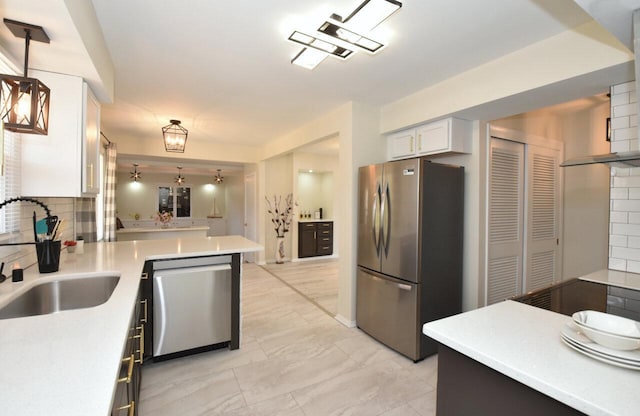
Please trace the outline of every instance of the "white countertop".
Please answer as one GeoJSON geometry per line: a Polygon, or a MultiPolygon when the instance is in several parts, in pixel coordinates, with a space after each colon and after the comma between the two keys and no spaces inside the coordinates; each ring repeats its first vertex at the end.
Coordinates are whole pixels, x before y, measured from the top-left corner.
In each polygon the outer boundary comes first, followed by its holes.
{"type": "Polygon", "coordinates": [[[310,218],[306,219],[297,219],[297,222],[301,223],[320,222],[333,222],[333,219],[319,219],[310,218]]]}
{"type": "Polygon", "coordinates": [[[130,319],[135,306],[141,273],[145,260],[250,252],[262,250],[262,246],[239,236],[223,236],[140,241],[84,244],[84,253],[62,254],[59,273],[39,274],[35,265],[24,271],[24,283],[11,283],[10,278],[0,285],[0,307],[38,282],[89,275],[119,274],[121,278],[113,294],[106,303],[92,308],[59,312],[55,314],[0,320],[0,401],[2,414],[26,416],[34,415],[67,416],[108,415],[128,331],[130,319]]]}
{"type": "Polygon", "coordinates": [[[560,336],[561,327],[567,322],[572,321],[570,317],[513,301],[506,301],[425,324],[422,332],[443,344],[493,369],[588,415],[637,415],[640,408],[640,371],[631,370],[617,367],[594,360],[575,351],[562,343],[560,336]]]}
{"type": "Polygon", "coordinates": [[[599,283],[635,290],[640,290],[640,274],[606,269],[603,269],[587,275],[579,277],[578,279],[599,283]]]}
{"type": "Polygon", "coordinates": [[[208,231],[210,227],[206,226],[196,226],[192,227],[179,227],[157,228],[122,228],[116,231],[117,234],[138,233],[144,232],[153,233],[157,233],[183,231],[208,231]]]}

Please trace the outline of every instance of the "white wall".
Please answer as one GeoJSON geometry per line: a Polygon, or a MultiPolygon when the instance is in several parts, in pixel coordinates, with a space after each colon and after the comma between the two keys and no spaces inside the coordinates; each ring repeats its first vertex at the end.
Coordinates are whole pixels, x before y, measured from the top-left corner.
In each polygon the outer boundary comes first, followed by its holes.
{"type": "MultiPolygon", "coordinates": [[[[274,204],[274,197],[281,199],[280,208],[285,208],[285,199],[288,194],[293,194],[293,174],[292,172],[293,160],[291,153],[286,155],[275,157],[265,161],[265,178],[267,178],[263,192],[258,191],[258,198],[264,200],[265,196],[274,204]]],[[[265,224],[265,240],[264,244],[265,250],[265,260],[267,263],[275,261],[276,238],[276,233],[271,221],[271,215],[264,209],[263,213],[265,224]]],[[[293,226],[285,235],[285,260],[290,260],[292,256],[292,240],[293,226]]]]}
{"type": "MultiPolygon", "coordinates": [[[[208,215],[213,215],[214,201],[217,208],[217,213],[227,219],[228,232],[237,231],[237,223],[244,223],[244,192],[243,177],[226,176],[222,184],[213,184],[211,176],[195,175],[183,175],[187,179],[185,186],[191,186],[192,212],[192,218],[204,218],[208,215]],[[239,205],[243,209],[238,209],[239,205]]],[[[154,217],[158,207],[158,186],[175,186],[174,180],[175,174],[154,174],[142,172],[142,181],[132,182],[127,172],[118,172],[117,176],[116,197],[117,216],[123,220],[133,220],[133,216],[138,213],[141,219],[149,219],[154,217]]]]}

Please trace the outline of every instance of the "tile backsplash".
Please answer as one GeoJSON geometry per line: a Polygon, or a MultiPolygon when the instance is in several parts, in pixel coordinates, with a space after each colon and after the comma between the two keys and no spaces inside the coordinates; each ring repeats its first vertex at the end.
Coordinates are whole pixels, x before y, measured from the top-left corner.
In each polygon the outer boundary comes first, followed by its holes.
{"type": "MultiPolygon", "coordinates": [[[[36,198],[34,198],[42,202],[50,209],[51,215],[55,215],[64,221],[59,239],[63,241],[73,239],[74,233],[75,202],[74,198],[36,198]]],[[[4,274],[9,275],[13,265],[19,262],[20,268],[26,268],[36,263],[35,245],[26,245],[22,246],[0,246],[0,261],[5,262],[4,274]]],[[[14,239],[20,242],[33,242],[34,240],[32,221],[33,212],[35,211],[38,219],[44,218],[46,214],[43,208],[35,204],[27,202],[20,202],[20,236],[14,239]]]]}
{"type": "MultiPolygon", "coordinates": [[[[609,238],[609,269],[640,273],[640,168],[623,168],[611,167],[609,238]]],[[[611,87],[611,152],[640,151],[638,132],[638,107],[635,83],[633,81],[611,87]]]]}

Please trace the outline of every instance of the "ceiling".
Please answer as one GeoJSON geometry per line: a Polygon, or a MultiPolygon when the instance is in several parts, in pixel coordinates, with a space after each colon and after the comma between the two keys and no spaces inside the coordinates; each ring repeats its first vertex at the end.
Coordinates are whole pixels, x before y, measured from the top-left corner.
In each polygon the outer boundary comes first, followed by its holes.
{"type": "MultiPolygon", "coordinates": [[[[362,0],[275,0],[263,1],[249,0],[221,1],[199,0],[92,0],[115,70],[115,101],[102,106],[102,127],[107,136],[114,141],[156,137],[161,146],[160,128],[177,118],[189,132],[189,141],[205,141],[260,146],[297,128],[349,101],[357,101],[380,106],[394,101],[467,70],[591,20],[587,14],[571,0],[405,0],[401,9],[376,29],[372,36],[388,40],[386,48],[376,55],[358,52],[345,62],[329,57],[312,71],[289,63],[302,47],[285,40],[294,29],[312,31],[333,12],[346,17],[362,0]]],[[[68,16],[64,12],[66,0],[0,0],[0,13],[9,18],[43,26],[53,41],[48,45],[32,44],[29,67],[96,77],[96,71],[82,59],[84,47],[68,16]]],[[[0,39],[3,48],[21,65],[24,52],[24,40],[14,38],[2,24],[0,39]]]]}

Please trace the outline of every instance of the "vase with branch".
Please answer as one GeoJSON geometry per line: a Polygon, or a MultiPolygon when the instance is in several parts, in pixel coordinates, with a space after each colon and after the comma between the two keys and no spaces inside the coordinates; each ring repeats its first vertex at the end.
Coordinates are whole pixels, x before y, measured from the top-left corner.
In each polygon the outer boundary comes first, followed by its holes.
{"type": "Polygon", "coordinates": [[[283,200],[282,196],[278,196],[274,195],[270,200],[266,195],[265,198],[267,205],[267,211],[271,216],[271,220],[273,228],[276,233],[276,263],[280,264],[284,262],[285,253],[284,250],[284,240],[285,234],[289,231],[293,217],[294,211],[294,207],[298,204],[293,201],[293,194],[288,194],[283,200]]]}

